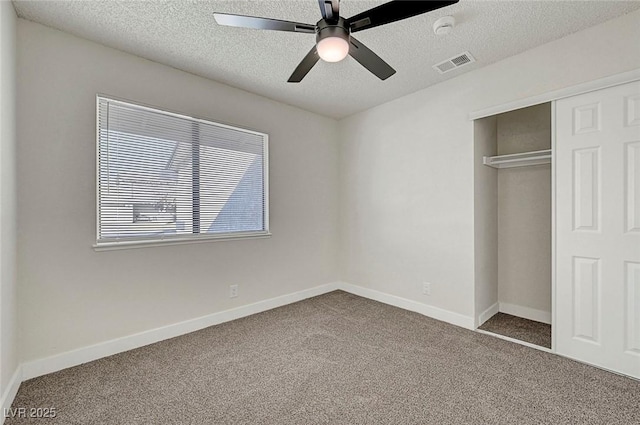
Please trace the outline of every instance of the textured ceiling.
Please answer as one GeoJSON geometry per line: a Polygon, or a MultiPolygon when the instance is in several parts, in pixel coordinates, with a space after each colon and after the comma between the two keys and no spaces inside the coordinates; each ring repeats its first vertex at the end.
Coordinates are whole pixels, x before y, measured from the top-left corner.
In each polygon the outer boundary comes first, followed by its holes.
{"type": "MultiPolygon", "coordinates": [[[[350,57],[339,63],[318,63],[300,84],[286,83],[291,73],[315,42],[315,35],[224,27],[216,24],[212,13],[223,12],[268,17],[314,24],[320,17],[318,2],[313,0],[215,1],[66,1],[13,1],[19,17],[37,22],[176,68],[331,117],[341,118],[437,83],[640,8],[640,1],[465,1],[424,15],[357,33],[356,37],[396,69],[397,73],[385,81],[380,81],[350,57]],[[469,51],[478,62],[442,75],[438,74],[431,66],[464,51],[469,51]],[[445,36],[435,36],[432,30],[433,21],[444,15],[453,15],[457,22],[454,32],[445,36]]],[[[387,1],[341,0],[341,16],[349,17],[387,1]]]]}

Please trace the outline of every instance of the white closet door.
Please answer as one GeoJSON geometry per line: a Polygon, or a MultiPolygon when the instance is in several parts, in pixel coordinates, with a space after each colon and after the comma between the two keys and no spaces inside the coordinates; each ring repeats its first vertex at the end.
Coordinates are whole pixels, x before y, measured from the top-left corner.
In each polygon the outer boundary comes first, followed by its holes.
{"type": "Polygon", "coordinates": [[[634,82],[556,101],[556,260],[555,349],[558,353],[631,376],[640,377],[640,82],[634,82]]]}

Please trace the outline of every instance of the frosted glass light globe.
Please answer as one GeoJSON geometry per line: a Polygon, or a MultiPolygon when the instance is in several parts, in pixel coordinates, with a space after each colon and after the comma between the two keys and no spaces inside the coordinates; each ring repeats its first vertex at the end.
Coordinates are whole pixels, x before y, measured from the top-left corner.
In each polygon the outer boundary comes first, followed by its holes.
{"type": "Polygon", "coordinates": [[[338,62],[344,59],[349,54],[349,44],[347,40],[339,37],[327,37],[317,42],[317,51],[320,58],[327,62],[338,62]]]}

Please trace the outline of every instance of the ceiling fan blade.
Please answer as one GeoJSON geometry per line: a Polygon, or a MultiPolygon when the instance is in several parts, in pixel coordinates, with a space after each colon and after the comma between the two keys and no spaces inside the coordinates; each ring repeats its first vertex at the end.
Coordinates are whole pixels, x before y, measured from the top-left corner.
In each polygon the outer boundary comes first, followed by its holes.
{"type": "Polygon", "coordinates": [[[315,25],[265,18],[231,14],[219,13],[214,13],[214,17],[217,23],[221,25],[257,29],[307,33],[315,33],[315,25]]]}
{"type": "Polygon", "coordinates": [[[317,52],[316,46],[314,46],[308,53],[294,71],[288,80],[288,82],[293,83],[297,83],[301,81],[308,73],[319,60],[319,56],[317,52]]]}
{"type": "Polygon", "coordinates": [[[382,80],[385,80],[397,72],[377,55],[363,44],[353,37],[350,37],[350,47],[349,54],[364,67],[382,80]]]}
{"type": "Polygon", "coordinates": [[[318,0],[321,12],[324,19],[330,21],[337,21],[339,16],[339,0],[318,0]]]}
{"type": "Polygon", "coordinates": [[[348,19],[347,22],[351,29],[351,33],[371,28],[404,19],[431,11],[457,3],[460,0],[446,1],[418,1],[396,0],[381,5],[356,15],[348,19]]]}

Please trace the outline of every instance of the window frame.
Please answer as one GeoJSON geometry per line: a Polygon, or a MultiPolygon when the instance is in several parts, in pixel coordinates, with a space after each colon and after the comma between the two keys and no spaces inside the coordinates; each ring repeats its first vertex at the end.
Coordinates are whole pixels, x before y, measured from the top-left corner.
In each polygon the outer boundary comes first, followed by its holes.
{"type": "Polygon", "coordinates": [[[97,93],[96,98],[96,122],[95,161],[96,220],[95,241],[93,245],[94,251],[101,251],[159,246],[176,245],[234,240],[270,238],[269,199],[269,135],[266,133],[233,125],[220,123],[212,120],[179,113],[156,107],[118,98],[113,96],[97,93]],[[100,128],[99,124],[100,103],[101,99],[112,103],[124,105],[179,118],[253,134],[263,137],[263,165],[264,230],[258,231],[244,231],[209,234],[195,234],[176,236],[161,235],[152,237],[148,236],[128,237],[124,239],[106,240],[100,240],[100,191],[99,187],[100,175],[100,128]]]}

